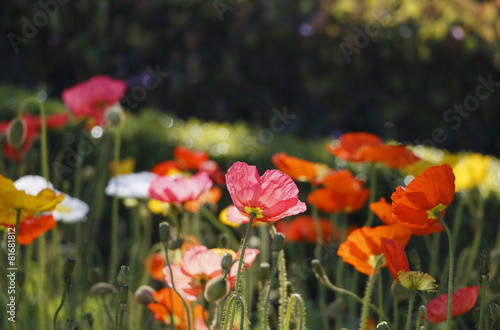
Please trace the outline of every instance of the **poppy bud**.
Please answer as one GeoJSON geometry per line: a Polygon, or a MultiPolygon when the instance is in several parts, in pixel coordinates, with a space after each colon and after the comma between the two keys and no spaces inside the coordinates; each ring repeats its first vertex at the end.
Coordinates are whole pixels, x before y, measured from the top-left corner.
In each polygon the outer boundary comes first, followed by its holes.
{"type": "Polygon", "coordinates": [[[230,291],[230,285],[228,280],[222,276],[218,276],[208,281],[206,285],[204,295],[205,299],[209,302],[215,302],[225,297],[225,295],[230,291]]]}
{"type": "Polygon", "coordinates": [[[112,126],[118,126],[123,122],[125,118],[125,114],[123,109],[120,103],[118,102],[111,106],[106,110],[104,115],[106,122],[110,124],[112,126]]]}
{"type": "Polygon", "coordinates": [[[498,305],[494,303],[491,303],[489,306],[489,310],[490,318],[492,319],[492,323],[499,324],[500,324],[500,309],[498,305]]]}
{"type": "Polygon", "coordinates": [[[20,118],[16,118],[11,121],[7,130],[6,139],[7,137],[7,144],[11,146],[12,148],[16,149],[20,149],[23,145],[25,141],[26,137],[26,132],[27,130],[25,121],[20,118]]]}
{"type": "Polygon", "coordinates": [[[281,251],[284,247],[285,243],[285,238],[284,234],[280,233],[277,233],[274,238],[272,244],[272,250],[273,252],[277,252],[281,251]]]}
{"type": "Polygon", "coordinates": [[[124,309],[126,308],[128,300],[128,295],[129,289],[127,284],[120,286],[118,299],[121,308],[124,309]]]}
{"type": "Polygon", "coordinates": [[[225,252],[222,259],[221,264],[222,269],[223,269],[226,271],[228,271],[232,264],[232,257],[229,253],[225,252]]]}
{"type": "Polygon", "coordinates": [[[410,295],[409,290],[402,285],[398,282],[394,281],[391,287],[391,292],[394,298],[399,302],[404,301],[408,301],[410,297],[410,295]]]}
{"type": "Polygon", "coordinates": [[[388,323],[384,321],[385,322],[382,322],[377,325],[377,329],[384,330],[391,330],[391,329],[388,324],[388,323]]]}
{"type": "Polygon", "coordinates": [[[311,263],[312,268],[315,274],[318,279],[322,280],[327,277],[324,269],[322,265],[318,259],[314,259],[311,263]]]}
{"type": "Polygon", "coordinates": [[[259,275],[259,279],[263,281],[265,281],[270,277],[271,273],[271,267],[269,263],[267,262],[262,262],[260,265],[259,275]]]}
{"type": "Polygon", "coordinates": [[[73,271],[75,264],[76,260],[71,258],[66,258],[66,260],[63,266],[62,275],[64,282],[68,285],[70,285],[71,279],[71,275],[73,271]]]}
{"type": "Polygon", "coordinates": [[[183,243],[184,243],[184,239],[180,238],[174,238],[170,241],[169,245],[169,249],[171,250],[175,250],[181,248],[183,243]]]}
{"type": "Polygon", "coordinates": [[[159,231],[160,241],[163,242],[167,242],[169,239],[170,230],[169,225],[167,222],[161,222],[159,225],[159,231]]]}
{"type": "Polygon", "coordinates": [[[491,264],[490,251],[485,250],[480,252],[480,263],[479,267],[480,273],[480,277],[485,276],[489,277],[490,270],[491,264]]]}
{"type": "Polygon", "coordinates": [[[120,271],[117,278],[117,283],[120,285],[125,285],[127,281],[129,270],[130,272],[130,267],[126,266],[127,265],[122,265],[120,269],[120,271]]]}
{"type": "Polygon", "coordinates": [[[140,304],[145,306],[154,301],[154,289],[149,286],[145,285],[143,285],[138,288],[134,294],[134,297],[136,301],[140,304]]]}

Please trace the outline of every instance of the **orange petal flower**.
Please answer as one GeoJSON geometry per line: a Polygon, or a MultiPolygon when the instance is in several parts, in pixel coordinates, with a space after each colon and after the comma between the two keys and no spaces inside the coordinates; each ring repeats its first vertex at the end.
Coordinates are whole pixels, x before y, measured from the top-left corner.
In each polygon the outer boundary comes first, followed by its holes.
{"type": "Polygon", "coordinates": [[[392,168],[400,168],[415,162],[420,159],[404,146],[400,145],[395,146],[391,145],[387,145],[377,136],[371,133],[359,132],[347,133],[341,136],[337,147],[327,146],[327,149],[336,157],[355,162],[377,162],[382,163],[392,168]]]}
{"type": "Polygon", "coordinates": [[[405,253],[404,248],[402,244],[389,238],[381,237],[381,241],[383,253],[386,260],[389,271],[394,278],[399,282],[398,275],[399,271],[409,272],[409,263],[405,253]]]}
{"type": "Polygon", "coordinates": [[[365,203],[368,199],[370,191],[369,189],[363,189],[363,181],[361,180],[355,179],[351,172],[347,170],[343,170],[334,172],[324,177],[319,181],[326,187],[317,189],[309,194],[307,199],[308,203],[314,205],[320,210],[327,213],[342,212],[350,213],[359,210],[365,203]]]}
{"type": "Polygon", "coordinates": [[[346,242],[342,243],[339,247],[337,254],[343,258],[344,262],[351,264],[360,272],[367,275],[371,275],[377,258],[383,253],[381,240],[381,236],[395,240],[404,246],[408,243],[411,236],[411,230],[401,225],[396,224],[391,226],[364,227],[354,230],[347,238],[346,242]]]}
{"type": "MultiPolygon", "coordinates": [[[[382,198],[377,202],[371,203],[369,207],[371,211],[375,213],[382,221],[385,225],[391,225],[398,222],[393,218],[393,206],[384,199],[386,198],[382,198]]],[[[413,235],[422,236],[429,235],[437,232],[444,231],[444,228],[439,222],[427,228],[411,228],[413,235]]]]}
{"type": "Polygon", "coordinates": [[[198,170],[201,163],[209,160],[209,156],[206,152],[200,151],[195,151],[185,147],[181,146],[176,146],[173,151],[174,157],[180,166],[184,170],[198,170]]]}
{"type": "Polygon", "coordinates": [[[430,167],[411,181],[405,188],[397,187],[395,192],[391,196],[393,208],[393,216],[396,221],[401,224],[413,228],[420,228],[425,229],[433,226],[440,221],[436,214],[439,211],[443,217],[445,210],[451,203],[454,197],[455,191],[455,177],[451,168],[447,163],[443,165],[430,167]]]}
{"type": "Polygon", "coordinates": [[[151,172],[160,175],[170,175],[172,169],[173,170],[180,170],[180,166],[179,165],[176,161],[168,160],[169,161],[164,161],[154,166],[151,170],[151,172]]]}
{"type": "Polygon", "coordinates": [[[319,178],[327,174],[330,170],[326,164],[321,164],[308,161],[298,158],[290,156],[285,153],[280,153],[272,155],[272,161],[275,166],[281,171],[290,176],[293,180],[300,181],[307,181],[313,183],[319,178]]]}
{"type": "MultiPolygon", "coordinates": [[[[469,287],[465,287],[458,290],[452,295],[452,316],[454,317],[465,313],[471,310],[474,306],[477,299],[479,288],[478,286],[473,286],[469,287]]],[[[426,306],[428,317],[428,322],[434,324],[443,322],[447,320],[448,294],[442,294],[425,305],[426,306]]]]}
{"type": "Polygon", "coordinates": [[[24,222],[19,224],[17,240],[19,244],[24,245],[28,245],[32,243],[34,239],[38,238],[45,232],[50,230],[56,226],[56,221],[52,215],[47,215],[36,218],[27,218],[24,222]]]}

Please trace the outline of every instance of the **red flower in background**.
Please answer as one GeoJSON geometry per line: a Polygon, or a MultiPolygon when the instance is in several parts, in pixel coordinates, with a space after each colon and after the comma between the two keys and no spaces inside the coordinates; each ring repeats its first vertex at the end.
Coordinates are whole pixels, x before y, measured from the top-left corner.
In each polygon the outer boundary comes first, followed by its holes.
{"type": "MultiPolygon", "coordinates": [[[[26,134],[24,143],[20,149],[16,149],[6,143],[4,149],[4,153],[6,157],[17,162],[22,161],[24,154],[30,150],[34,141],[40,135],[42,124],[41,117],[37,115],[22,115],[21,119],[25,126],[26,134]]],[[[46,125],[47,129],[58,129],[64,126],[67,122],[68,118],[66,114],[60,113],[62,114],[46,115],[46,125]]],[[[10,126],[12,121],[2,121],[0,124],[0,135],[6,134],[10,126]]]]}
{"type": "Polygon", "coordinates": [[[195,151],[185,147],[181,146],[176,146],[173,151],[175,160],[178,163],[181,170],[187,171],[191,170],[207,172],[214,181],[219,185],[224,185],[224,175],[215,161],[209,159],[209,155],[205,152],[201,151],[195,151]]]}
{"type": "MultiPolygon", "coordinates": [[[[381,198],[378,202],[371,203],[369,206],[371,211],[375,213],[382,221],[385,225],[390,225],[398,223],[393,216],[393,206],[386,201],[385,198],[381,198]]],[[[411,228],[413,235],[422,236],[432,234],[437,232],[444,231],[444,227],[438,222],[431,226],[426,228],[411,228]]]]}
{"type": "Polygon", "coordinates": [[[357,162],[375,162],[382,163],[392,168],[400,168],[416,162],[420,158],[415,155],[403,145],[387,145],[377,136],[370,133],[360,132],[344,133],[339,139],[338,147],[327,146],[327,149],[336,157],[344,159],[348,161],[357,162]]]}
{"type": "Polygon", "coordinates": [[[38,238],[45,232],[50,230],[56,226],[56,221],[52,215],[46,215],[35,218],[28,218],[23,222],[19,224],[17,240],[19,244],[24,245],[28,245],[32,243],[34,239],[38,238]]]}
{"type": "Polygon", "coordinates": [[[364,227],[354,230],[347,238],[346,242],[342,243],[339,247],[337,254],[343,258],[344,262],[351,264],[360,272],[367,275],[371,275],[373,271],[376,260],[383,252],[382,248],[381,237],[389,238],[394,240],[405,246],[408,242],[411,236],[411,230],[401,225],[396,224],[390,226],[364,227]]]}
{"type": "Polygon", "coordinates": [[[307,199],[308,203],[314,205],[320,210],[327,213],[343,212],[350,213],[358,210],[363,207],[369,196],[371,190],[363,188],[364,181],[355,178],[349,170],[340,170],[332,173],[326,176],[319,181],[324,187],[315,190],[309,194],[307,199]]]}
{"type": "MultiPolygon", "coordinates": [[[[471,310],[474,306],[476,304],[479,288],[478,286],[473,286],[469,287],[465,287],[458,290],[452,295],[452,316],[454,317],[465,313],[471,310]]],[[[448,294],[442,294],[426,304],[427,315],[428,317],[428,322],[435,324],[443,322],[447,320],[448,302],[448,294]]]]}
{"type": "Polygon", "coordinates": [[[272,156],[272,161],[275,166],[281,171],[288,175],[293,179],[297,181],[307,181],[316,184],[317,179],[320,179],[331,171],[326,164],[315,163],[298,158],[290,156],[285,153],[279,153],[272,156]]]}
{"type": "Polygon", "coordinates": [[[212,186],[212,181],[209,177],[208,173],[204,172],[200,172],[188,178],[181,176],[158,176],[151,181],[149,189],[149,196],[154,199],[169,203],[183,203],[187,201],[195,201],[205,192],[209,190],[212,186]]]}
{"type": "Polygon", "coordinates": [[[430,167],[421,174],[414,178],[405,188],[397,187],[395,192],[391,196],[393,209],[394,207],[393,216],[396,221],[401,224],[411,228],[429,229],[439,223],[438,213],[444,216],[445,210],[451,203],[454,197],[455,191],[455,177],[451,168],[447,163],[443,165],[430,167]]]}
{"type": "Polygon", "coordinates": [[[181,169],[180,168],[179,164],[175,161],[171,160],[167,160],[157,164],[151,170],[151,172],[156,174],[159,175],[169,175],[173,172],[179,171],[181,169]]]}
{"type": "Polygon", "coordinates": [[[96,125],[102,126],[104,122],[104,113],[106,109],[117,102],[119,102],[124,95],[127,87],[126,82],[121,80],[114,80],[107,76],[95,76],[88,80],[78,84],[63,91],[62,96],[62,100],[71,111],[76,118],[89,120],[87,128],[96,125]]]}
{"type": "MultiPolygon", "coordinates": [[[[285,235],[287,241],[292,242],[305,241],[311,243],[317,243],[317,232],[311,215],[299,215],[291,221],[281,221],[276,223],[276,229],[285,235]]],[[[329,219],[319,218],[323,241],[323,242],[328,243],[339,242],[341,237],[341,232],[329,219]]],[[[347,235],[355,229],[355,226],[350,226],[347,230],[347,235]]]]}

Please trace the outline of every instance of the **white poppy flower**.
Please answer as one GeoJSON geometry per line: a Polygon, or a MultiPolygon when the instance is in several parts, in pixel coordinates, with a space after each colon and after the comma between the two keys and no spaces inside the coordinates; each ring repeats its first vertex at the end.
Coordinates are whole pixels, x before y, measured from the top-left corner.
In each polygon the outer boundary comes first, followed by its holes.
{"type": "MultiPolygon", "coordinates": [[[[83,201],[65,194],[64,200],[59,204],[56,207],[52,214],[56,221],[60,221],[66,223],[73,223],[86,220],[86,216],[89,211],[89,206],[83,201]]],[[[55,192],[60,193],[59,190],[55,192]]]]}
{"type": "Polygon", "coordinates": [[[145,172],[134,173],[132,174],[120,175],[115,178],[111,178],[109,181],[105,191],[106,195],[111,196],[117,196],[120,198],[128,198],[147,199],[149,198],[148,191],[151,180],[157,176],[155,173],[145,171],[145,172]]]}
{"type": "Polygon", "coordinates": [[[26,194],[35,196],[41,191],[47,188],[54,189],[53,185],[41,176],[37,175],[25,175],[14,182],[14,186],[21,191],[25,191],[26,194]]]}

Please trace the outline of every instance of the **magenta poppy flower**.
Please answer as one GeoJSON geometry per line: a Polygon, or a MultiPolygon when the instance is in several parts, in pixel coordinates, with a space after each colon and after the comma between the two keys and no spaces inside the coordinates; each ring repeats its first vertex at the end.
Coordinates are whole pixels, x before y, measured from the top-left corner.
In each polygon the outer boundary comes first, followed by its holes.
{"type": "MultiPolygon", "coordinates": [[[[233,260],[239,260],[240,252],[236,253],[232,250],[220,249],[209,249],[204,246],[193,246],[182,255],[180,265],[172,265],[172,271],[176,288],[185,299],[189,301],[196,301],[198,295],[204,291],[206,283],[210,280],[218,276],[222,275],[222,270],[221,263],[224,253],[227,252],[233,255],[233,260]]],[[[249,268],[259,254],[259,250],[247,248],[243,261],[249,268]]],[[[231,289],[235,286],[237,270],[237,263],[234,263],[227,276],[231,289]]],[[[169,268],[165,267],[163,271],[167,284],[171,287],[171,278],[169,268]]]]}
{"type": "Polygon", "coordinates": [[[63,101],[76,118],[90,119],[90,126],[104,124],[104,111],[109,107],[119,101],[124,95],[127,87],[126,82],[119,80],[114,80],[107,76],[96,76],[86,81],[78,84],[63,91],[62,96],[63,101]]]}
{"type": "Polygon", "coordinates": [[[278,170],[267,170],[260,178],[256,166],[251,166],[242,162],[236,162],[231,166],[226,175],[226,184],[231,197],[236,209],[232,208],[228,209],[228,217],[237,217],[233,213],[237,211],[242,216],[249,219],[251,213],[255,213],[255,219],[264,222],[273,222],[288,216],[299,214],[306,210],[306,205],[298,199],[298,189],[295,183],[289,176],[278,170]]]}
{"type": "MultiPolygon", "coordinates": [[[[465,287],[458,290],[452,295],[452,316],[454,317],[465,313],[471,310],[475,306],[478,294],[479,288],[478,286],[473,286],[469,287],[465,287]]],[[[428,318],[428,322],[436,324],[447,320],[448,302],[448,294],[442,294],[426,304],[428,318]]]]}
{"type": "Polygon", "coordinates": [[[155,199],[169,203],[177,202],[180,203],[197,200],[201,195],[212,187],[213,183],[209,176],[209,174],[205,172],[200,172],[188,178],[181,176],[158,176],[151,181],[149,188],[149,197],[155,199]]]}

